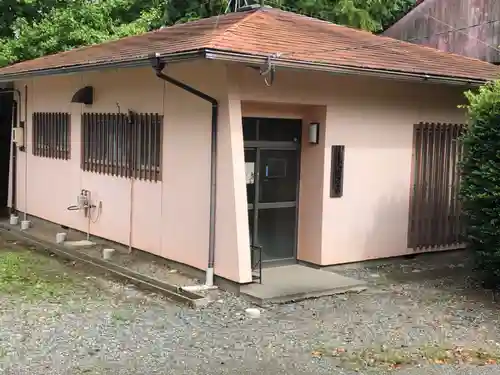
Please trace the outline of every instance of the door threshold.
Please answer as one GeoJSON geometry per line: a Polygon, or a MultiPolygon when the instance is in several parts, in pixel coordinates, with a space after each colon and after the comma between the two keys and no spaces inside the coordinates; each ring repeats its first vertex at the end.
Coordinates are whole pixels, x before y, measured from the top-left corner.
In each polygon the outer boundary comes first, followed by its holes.
{"type": "Polygon", "coordinates": [[[290,259],[273,260],[263,261],[262,264],[262,268],[268,268],[286,266],[292,265],[298,263],[297,259],[290,259]]]}

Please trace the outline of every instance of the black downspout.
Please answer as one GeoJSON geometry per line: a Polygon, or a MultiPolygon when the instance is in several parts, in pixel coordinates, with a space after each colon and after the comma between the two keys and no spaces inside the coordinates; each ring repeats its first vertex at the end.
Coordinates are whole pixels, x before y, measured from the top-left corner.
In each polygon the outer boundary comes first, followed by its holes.
{"type": "Polygon", "coordinates": [[[153,68],[159,78],[196,96],[212,104],[211,125],[211,159],[210,182],[210,214],[209,229],[208,272],[211,272],[211,275],[207,275],[208,284],[213,283],[213,271],[215,259],[215,234],[216,212],[216,199],[217,147],[218,115],[219,109],[218,101],[214,98],[167,75],[162,72],[166,65],[164,62],[161,62],[159,57],[155,55],[151,60],[153,68]]]}
{"type": "MultiPolygon", "coordinates": [[[[12,171],[11,175],[12,181],[11,190],[12,188],[11,197],[12,198],[11,205],[11,214],[18,213],[16,208],[17,204],[17,193],[16,195],[17,187],[17,145],[11,141],[12,153],[12,171]]],[[[9,93],[17,94],[17,100],[13,100],[16,103],[15,108],[15,113],[13,113],[11,124],[11,132],[13,132],[13,128],[17,126],[17,122],[20,120],[21,106],[21,92],[17,89],[1,89],[0,94],[9,93]]]]}

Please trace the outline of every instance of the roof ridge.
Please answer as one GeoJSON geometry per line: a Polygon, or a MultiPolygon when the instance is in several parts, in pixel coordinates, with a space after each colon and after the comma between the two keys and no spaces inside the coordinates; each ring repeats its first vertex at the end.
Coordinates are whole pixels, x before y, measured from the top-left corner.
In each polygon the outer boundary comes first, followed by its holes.
{"type": "MultiPolygon", "coordinates": [[[[412,43],[407,41],[398,39],[381,34],[376,34],[372,32],[346,25],[339,24],[329,21],[294,12],[285,11],[280,9],[272,8],[271,10],[287,13],[293,17],[301,18],[302,20],[307,19],[308,21],[312,21],[322,26],[327,30],[338,29],[357,33],[360,35],[364,35],[386,40],[385,42],[375,43],[366,43],[366,49],[371,46],[392,48],[395,44],[401,47],[407,47],[419,49],[420,48],[430,50],[442,54],[454,56],[471,60],[476,62],[480,62],[487,65],[491,65],[491,63],[471,57],[447,51],[436,49],[426,45],[412,43]]],[[[325,50],[321,49],[318,51],[311,51],[312,55],[318,52],[342,52],[342,49],[336,50],[337,49],[325,50]]],[[[347,48],[345,49],[348,50],[365,49],[365,44],[357,47],[347,48]]],[[[422,0],[417,6],[425,2],[425,0],[422,0]]]]}
{"type": "MultiPolygon", "coordinates": [[[[243,17],[229,27],[224,30],[224,32],[220,34],[216,34],[214,38],[210,42],[208,47],[216,48],[218,44],[223,42],[228,37],[228,33],[230,34],[235,32],[241,25],[247,22],[257,14],[262,12],[264,8],[256,8],[245,11],[240,13],[247,13],[247,15],[243,17]]],[[[214,27],[214,34],[216,30],[214,27]]]]}
{"type": "MultiPolygon", "coordinates": [[[[191,21],[175,23],[167,26],[165,25],[159,28],[141,33],[114,38],[91,44],[74,47],[70,49],[52,53],[35,58],[27,61],[38,60],[42,60],[57,55],[65,55],[72,52],[81,51],[89,49],[106,44],[111,45],[117,42],[129,41],[136,39],[141,39],[147,35],[152,35],[161,34],[173,29],[180,29],[203,23],[207,23],[211,20],[222,17],[232,13],[221,14],[205,18],[201,18],[191,21]]],[[[7,66],[12,66],[24,62],[23,60],[19,62],[15,62],[7,66]]],[[[215,33],[217,28],[213,28],[215,33]]],[[[242,21],[243,19],[237,22],[236,24],[242,21]]]]}

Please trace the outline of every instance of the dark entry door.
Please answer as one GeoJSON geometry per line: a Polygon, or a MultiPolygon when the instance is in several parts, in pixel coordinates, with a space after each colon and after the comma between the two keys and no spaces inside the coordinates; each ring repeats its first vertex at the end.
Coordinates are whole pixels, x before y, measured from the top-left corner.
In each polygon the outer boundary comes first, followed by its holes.
{"type": "Polygon", "coordinates": [[[244,124],[257,125],[260,134],[272,134],[274,139],[270,140],[263,139],[249,140],[245,139],[245,164],[247,184],[247,198],[251,243],[262,246],[263,252],[263,261],[269,262],[273,261],[294,260],[296,255],[297,219],[299,170],[299,149],[301,122],[296,120],[270,119],[245,119],[244,124]],[[262,129],[263,125],[269,127],[274,125],[273,129],[262,129]]]}
{"type": "Polygon", "coordinates": [[[9,212],[8,206],[9,174],[10,162],[11,140],[12,126],[13,114],[15,115],[15,111],[16,107],[14,107],[13,94],[0,91],[0,217],[8,216],[9,212]]]}

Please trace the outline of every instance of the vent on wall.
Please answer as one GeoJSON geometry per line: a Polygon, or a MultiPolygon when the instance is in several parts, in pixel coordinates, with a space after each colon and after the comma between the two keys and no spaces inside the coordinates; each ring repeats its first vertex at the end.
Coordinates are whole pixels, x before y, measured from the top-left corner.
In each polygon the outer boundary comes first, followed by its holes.
{"type": "Polygon", "coordinates": [[[76,103],[80,103],[84,104],[89,105],[93,104],[94,88],[91,86],[87,86],[78,90],[73,96],[71,102],[76,103]]]}
{"type": "Polygon", "coordinates": [[[330,192],[330,198],[339,198],[343,196],[343,187],[344,167],[344,163],[345,145],[333,145],[331,148],[331,169],[330,192]]]}

